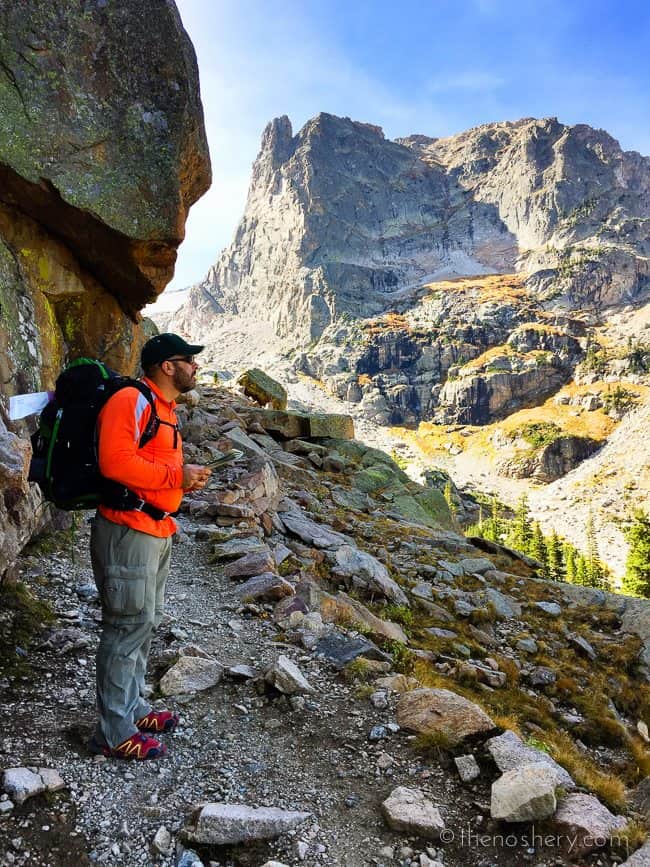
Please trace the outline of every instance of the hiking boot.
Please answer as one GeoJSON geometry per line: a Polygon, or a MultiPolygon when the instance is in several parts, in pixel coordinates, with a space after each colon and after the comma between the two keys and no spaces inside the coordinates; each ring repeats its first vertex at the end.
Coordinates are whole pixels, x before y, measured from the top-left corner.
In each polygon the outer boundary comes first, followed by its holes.
{"type": "Polygon", "coordinates": [[[174,730],[179,722],[179,715],[166,710],[160,711],[152,711],[135,722],[136,727],[141,731],[159,733],[168,733],[174,730]]]}
{"type": "Polygon", "coordinates": [[[159,758],[165,755],[167,749],[165,745],[154,739],[139,732],[131,736],[114,748],[102,746],[93,738],[90,743],[90,751],[110,758],[142,760],[159,758]]]}

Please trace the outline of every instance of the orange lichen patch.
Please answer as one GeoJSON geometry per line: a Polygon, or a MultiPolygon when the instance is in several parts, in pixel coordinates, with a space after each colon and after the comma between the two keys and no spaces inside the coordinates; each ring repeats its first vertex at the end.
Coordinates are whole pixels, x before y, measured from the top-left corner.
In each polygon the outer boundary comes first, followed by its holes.
{"type": "Polygon", "coordinates": [[[360,374],[357,379],[359,386],[371,385],[372,381],[371,377],[367,374],[360,374]]]}
{"type": "Polygon", "coordinates": [[[429,295],[423,297],[423,303],[434,299],[440,292],[471,292],[477,294],[478,302],[510,300],[516,302],[529,298],[529,293],[524,284],[524,279],[522,275],[514,274],[493,274],[491,275],[479,275],[467,277],[461,277],[429,283],[423,287],[429,291],[429,295]]]}

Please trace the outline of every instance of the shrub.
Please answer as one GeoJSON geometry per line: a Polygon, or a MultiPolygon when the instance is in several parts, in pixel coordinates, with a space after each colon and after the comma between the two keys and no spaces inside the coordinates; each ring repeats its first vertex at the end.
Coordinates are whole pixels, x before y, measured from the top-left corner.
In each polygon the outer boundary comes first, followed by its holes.
{"type": "Polygon", "coordinates": [[[630,546],[626,563],[626,572],[623,582],[623,590],[628,594],[650,599],[650,517],[640,510],[635,513],[632,523],[625,534],[630,546]]]}
{"type": "Polygon", "coordinates": [[[613,853],[626,860],[630,857],[630,855],[644,844],[648,836],[648,830],[642,822],[635,820],[628,823],[624,828],[613,830],[610,835],[610,845],[613,853]]]}
{"type": "Polygon", "coordinates": [[[389,620],[402,625],[407,633],[412,629],[414,621],[413,611],[405,605],[389,604],[383,608],[381,613],[383,619],[389,620]]]}
{"type": "Polygon", "coordinates": [[[611,809],[617,813],[623,811],[626,806],[626,788],[622,780],[615,776],[602,772],[591,759],[581,753],[573,742],[570,736],[564,732],[548,732],[551,756],[568,771],[578,785],[592,791],[611,809]]]}
{"type": "Polygon", "coordinates": [[[613,389],[608,389],[603,396],[604,412],[607,414],[615,413],[620,414],[624,413],[633,407],[638,399],[636,394],[620,385],[616,385],[613,389]]]}
{"type": "Polygon", "coordinates": [[[349,682],[365,682],[371,679],[375,673],[374,669],[368,661],[361,656],[346,665],[343,672],[345,679],[349,682]]]}
{"type": "Polygon", "coordinates": [[[552,443],[562,435],[562,430],[558,425],[552,422],[532,422],[526,424],[512,432],[512,436],[520,436],[535,449],[540,449],[552,443]]]}
{"type": "Polygon", "coordinates": [[[414,653],[398,641],[387,642],[385,649],[393,656],[393,666],[397,672],[404,674],[408,674],[412,673],[415,663],[417,658],[414,653]]]}
{"type": "Polygon", "coordinates": [[[443,755],[451,750],[451,742],[449,737],[442,731],[433,731],[418,735],[415,742],[416,749],[421,753],[440,759],[443,755]]]}

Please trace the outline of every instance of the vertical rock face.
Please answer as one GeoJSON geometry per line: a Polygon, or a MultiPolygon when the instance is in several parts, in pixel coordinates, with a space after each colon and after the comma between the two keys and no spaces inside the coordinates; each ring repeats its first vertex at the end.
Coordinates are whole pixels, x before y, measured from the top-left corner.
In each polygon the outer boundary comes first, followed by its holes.
{"type": "Polygon", "coordinates": [[[453,137],[438,140],[417,148],[423,159],[436,165],[442,163],[448,172],[475,200],[493,203],[507,228],[518,238],[522,269],[530,275],[529,285],[552,295],[564,290],[573,304],[608,305],[630,300],[648,283],[650,240],[647,218],[650,207],[650,159],[635,152],[623,152],[618,142],[606,132],[582,124],[570,126],[559,123],[555,117],[485,125],[453,137]]]}
{"type": "Polygon", "coordinates": [[[137,312],[163,289],[171,277],[189,206],[210,186],[210,170],[194,52],[172,1],[165,0],[86,3],[78,0],[56,5],[36,0],[14,3],[0,1],[0,265],[0,473],[5,501],[0,500],[0,563],[7,563],[33,527],[26,472],[30,450],[23,447],[28,427],[8,421],[7,398],[14,394],[50,388],[65,359],[82,354],[100,357],[123,372],[132,371],[145,335],[137,312]]]}
{"type": "Polygon", "coordinates": [[[614,304],[631,299],[649,283],[650,159],[624,151],[608,133],[582,125],[569,127],[553,118],[489,124],[443,140],[416,135],[393,142],[385,139],[380,128],[321,113],[294,136],[286,116],[268,124],[254,168],[245,212],[233,242],[194,291],[189,302],[174,319],[175,325],[193,335],[204,331],[214,313],[228,312],[271,323],[277,334],[307,344],[344,313],[359,318],[377,315],[402,300],[410,287],[445,276],[522,272],[530,289],[546,299],[560,297],[570,306],[614,304]]]}

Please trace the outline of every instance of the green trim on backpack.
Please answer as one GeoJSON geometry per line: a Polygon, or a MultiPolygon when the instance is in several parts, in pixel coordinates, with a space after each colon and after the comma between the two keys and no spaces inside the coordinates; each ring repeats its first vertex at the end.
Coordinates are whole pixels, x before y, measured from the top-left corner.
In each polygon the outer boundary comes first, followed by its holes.
{"type": "Polygon", "coordinates": [[[70,362],[66,369],[69,369],[86,364],[94,364],[99,368],[103,379],[110,379],[110,374],[106,366],[98,360],[87,357],[81,357],[70,362]]]}
{"type": "Polygon", "coordinates": [[[52,489],[52,464],[54,448],[56,443],[58,431],[63,413],[63,408],[60,408],[57,412],[50,437],[48,451],[47,451],[45,471],[45,481],[47,492],[46,496],[52,497],[51,487],[52,489]]]}

